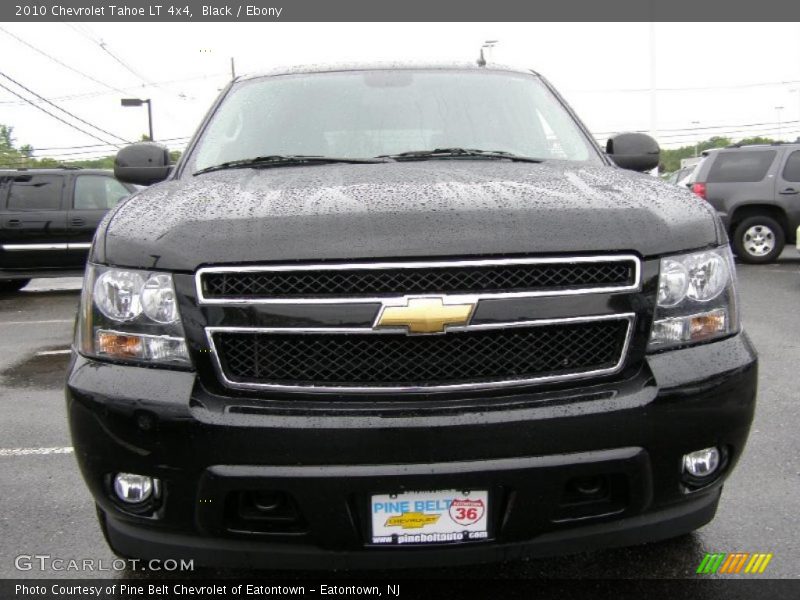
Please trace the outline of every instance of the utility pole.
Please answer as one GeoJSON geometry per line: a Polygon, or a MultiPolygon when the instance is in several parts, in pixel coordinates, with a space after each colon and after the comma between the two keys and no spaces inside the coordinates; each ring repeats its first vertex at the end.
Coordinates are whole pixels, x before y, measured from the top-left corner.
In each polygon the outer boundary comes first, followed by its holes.
{"type": "MultiPolygon", "coordinates": [[[[699,153],[699,137],[700,133],[696,134],[695,149],[694,157],[697,158],[699,153]]],[[[690,124],[694,126],[699,126],[700,122],[698,121],[691,121],[690,124]]]]}
{"type": "Polygon", "coordinates": [[[789,89],[790,94],[791,93],[796,93],[798,96],[798,106],[799,110],[798,115],[798,124],[800,124],[800,88],[789,89]]]}
{"type": "Polygon", "coordinates": [[[656,138],[657,130],[657,69],[656,51],[657,47],[656,40],[656,23],[651,21],[649,34],[650,50],[650,133],[651,137],[656,138]]]}
{"type": "MultiPolygon", "coordinates": [[[[657,139],[657,66],[656,53],[657,49],[656,38],[656,23],[651,21],[649,28],[650,54],[650,134],[653,139],[657,139]]],[[[659,170],[659,166],[657,166],[649,173],[657,177],[659,170]]]]}
{"type": "Polygon", "coordinates": [[[231,57],[230,59],[231,75],[232,79],[235,79],[236,76],[235,69],[234,57],[231,57]]]}
{"type": "Polygon", "coordinates": [[[782,128],[781,111],[785,108],[782,106],[776,106],[775,109],[777,114],[778,122],[778,140],[779,142],[782,136],[782,128]]]}

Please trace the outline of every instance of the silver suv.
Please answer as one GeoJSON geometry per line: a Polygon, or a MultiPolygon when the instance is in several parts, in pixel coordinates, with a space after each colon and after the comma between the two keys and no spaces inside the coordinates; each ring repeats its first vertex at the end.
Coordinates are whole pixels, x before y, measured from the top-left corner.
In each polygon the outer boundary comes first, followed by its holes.
{"type": "Polygon", "coordinates": [[[692,191],[712,204],[719,214],[729,234],[734,251],[741,261],[749,263],[765,263],[775,261],[787,243],[795,243],[796,230],[800,224],[800,143],[780,143],[771,145],[733,146],[709,153],[696,171],[692,191]]]}

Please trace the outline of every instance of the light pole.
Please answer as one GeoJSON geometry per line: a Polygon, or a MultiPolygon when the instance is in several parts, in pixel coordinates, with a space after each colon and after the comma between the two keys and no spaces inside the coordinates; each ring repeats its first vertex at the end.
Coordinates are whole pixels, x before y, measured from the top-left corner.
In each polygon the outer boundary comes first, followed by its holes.
{"type": "Polygon", "coordinates": [[[782,106],[776,106],[775,109],[777,114],[778,122],[778,142],[782,136],[782,130],[781,111],[785,108],[782,106]]]}
{"type": "Polygon", "coordinates": [[[479,58],[477,64],[482,67],[486,66],[487,61],[486,56],[491,53],[487,52],[492,50],[498,42],[498,40],[486,40],[480,50],[479,58]],[[483,50],[487,50],[486,54],[483,50]]]}
{"type": "Polygon", "coordinates": [[[124,107],[137,107],[143,104],[147,103],[148,115],[149,137],[149,141],[154,141],[153,132],[152,118],[151,101],[150,99],[136,99],[129,98],[125,99],[121,99],[121,105],[124,107]]]}
{"type": "MultiPolygon", "coordinates": [[[[699,134],[696,135],[695,150],[694,157],[697,158],[699,153],[699,134]]],[[[690,125],[696,126],[699,126],[700,122],[698,121],[692,121],[691,120],[690,125]]]]}

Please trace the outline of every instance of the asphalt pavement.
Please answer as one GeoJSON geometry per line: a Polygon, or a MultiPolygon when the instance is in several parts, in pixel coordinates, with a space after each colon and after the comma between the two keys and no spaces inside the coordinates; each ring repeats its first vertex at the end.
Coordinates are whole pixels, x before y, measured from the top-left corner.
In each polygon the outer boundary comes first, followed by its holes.
{"type": "MultiPolygon", "coordinates": [[[[455,569],[413,571],[412,577],[487,578],[692,578],[705,552],[768,552],[774,555],[767,572],[771,578],[800,578],[800,485],[800,448],[797,435],[800,423],[797,376],[800,354],[796,307],[800,298],[800,254],[789,248],[777,264],[762,266],[738,265],[740,297],[745,327],[760,354],[759,396],[755,419],[743,458],[727,483],[716,519],[696,533],[664,542],[546,559],[455,569]]],[[[110,564],[113,558],[97,526],[92,499],[84,485],[71,450],[62,389],[74,317],[79,297],[80,279],[35,280],[19,294],[0,296],[0,533],[0,578],[69,577],[159,577],[158,573],[16,570],[15,556],[42,554],[68,559],[92,559],[110,564]]],[[[206,575],[259,576],[252,573],[204,571],[206,575]]],[[[403,573],[391,572],[387,577],[402,577],[403,573]]]]}

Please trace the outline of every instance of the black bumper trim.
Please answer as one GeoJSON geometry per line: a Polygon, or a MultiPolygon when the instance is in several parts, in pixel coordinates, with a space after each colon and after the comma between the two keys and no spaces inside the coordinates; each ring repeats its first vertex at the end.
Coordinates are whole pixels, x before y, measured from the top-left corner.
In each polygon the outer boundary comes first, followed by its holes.
{"type": "Polygon", "coordinates": [[[716,512],[721,490],[717,488],[711,493],[699,496],[691,501],[642,515],[560,531],[544,533],[531,540],[501,544],[493,543],[427,548],[372,548],[362,551],[337,551],[323,550],[316,547],[270,543],[263,541],[238,540],[195,536],[135,527],[105,516],[109,543],[119,555],[147,559],[194,559],[196,566],[211,565],[218,567],[292,569],[307,569],[323,565],[325,569],[380,568],[403,568],[459,565],[577,553],[602,548],[631,545],[671,538],[693,531],[712,520],[716,512]]]}

